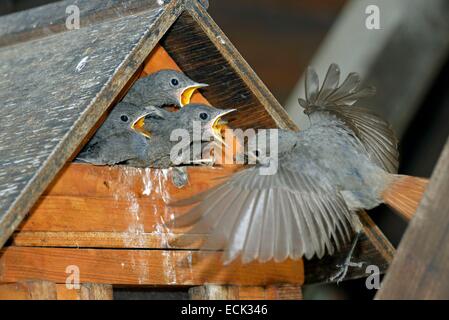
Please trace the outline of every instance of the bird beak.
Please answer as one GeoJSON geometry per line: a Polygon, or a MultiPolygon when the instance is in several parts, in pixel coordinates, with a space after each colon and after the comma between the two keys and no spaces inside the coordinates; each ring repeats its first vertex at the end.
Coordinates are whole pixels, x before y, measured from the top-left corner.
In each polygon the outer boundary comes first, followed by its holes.
{"type": "Polygon", "coordinates": [[[224,141],[222,137],[223,132],[222,131],[226,128],[227,122],[228,121],[223,120],[222,117],[228,114],[236,111],[236,109],[229,109],[225,110],[221,110],[223,111],[218,115],[210,122],[210,126],[211,132],[215,139],[219,141],[223,144],[228,147],[228,146],[224,141]]]}
{"type": "Polygon", "coordinates": [[[182,107],[190,103],[191,99],[191,98],[196,90],[200,88],[203,88],[208,86],[208,84],[200,83],[195,83],[192,85],[188,86],[185,88],[183,90],[180,96],[180,100],[179,105],[182,107]]]}
{"type": "Polygon", "coordinates": [[[131,124],[131,129],[132,129],[138,133],[148,138],[150,138],[152,133],[144,129],[145,121],[145,117],[150,113],[146,113],[139,117],[131,124]]]}

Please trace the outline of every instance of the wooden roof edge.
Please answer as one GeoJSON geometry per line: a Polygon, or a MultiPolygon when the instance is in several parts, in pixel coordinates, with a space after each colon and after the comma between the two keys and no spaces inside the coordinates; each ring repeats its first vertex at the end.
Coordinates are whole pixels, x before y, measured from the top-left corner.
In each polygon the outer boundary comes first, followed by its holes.
{"type": "Polygon", "coordinates": [[[169,3],[176,2],[182,2],[185,0],[114,0],[105,2],[101,0],[67,0],[53,3],[7,15],[0,17],[0,47],[2,47],[43,37],[63,32],[71,31],[66,27],[66,20],[70,14],[65,11],[71,5],[76,5],[80,11],[80,28],[83,28],[110,20],[121,18],[141,12],[152,10],[163,5],[166,7],[169,3]]]}
{"type": "Polygon", "coordinates": [[[132,75],[143,62],[154,47],[184,9],[181,0],[172,0],[166,7],[167,9],[155,23],[149,27],[148,35],[141,39],[140,43],[119,67],[122,72],[118,70],[114,75],[91,102],[90,105],[83,114],[73,125],[71,129],[53,151],[42,166],[41,166],[9,207],[6,212],[1,223],[3,230],[0,230],[0,249],[4,245],[7,240],[34,205],[39,197],[53,180],[71,157],[96,123],[111,104],[114,99],[120,92],[123,86],[118,84],[128,82],[132,75]],[[129,66],[133,63],[133,67],[129,66]]]}

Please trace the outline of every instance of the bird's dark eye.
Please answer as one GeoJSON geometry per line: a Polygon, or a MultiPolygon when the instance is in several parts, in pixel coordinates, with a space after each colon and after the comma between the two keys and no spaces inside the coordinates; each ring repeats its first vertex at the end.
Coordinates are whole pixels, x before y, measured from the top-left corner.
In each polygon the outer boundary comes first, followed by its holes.
{"type": "Polygon", "coordinates": [[[177,86],[179,83],[178,79],[174,78],[172,80],[171,78],[171,83],[173,86],[177,86]]]}
{"type": "Polygon", "coordinates": [[[207,120],[208,118],[208,114],[204,112],[203,112],[199,114],[200,119],[203,120],[207,120]]]}
{"type": "Polygon", "coordinates": [[[260,151],[259,150],[255,150],[254,155],[257,157],[261,156],[260,155],[260,151]]]}
{"type": "Polygon", "coordinates": [[[129,120],[128,116],[124,115],[123,114],[120,118],[123,122],[127,122],[129,120]]]}

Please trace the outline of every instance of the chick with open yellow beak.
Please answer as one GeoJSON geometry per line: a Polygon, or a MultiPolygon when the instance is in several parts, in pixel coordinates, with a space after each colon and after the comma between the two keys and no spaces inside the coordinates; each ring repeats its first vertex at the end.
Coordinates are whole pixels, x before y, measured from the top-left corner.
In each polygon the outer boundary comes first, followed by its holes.
{"type": "Polygon", "coordinates": [[[161,70],[141,79],[137,80],[123,99],[124,102],[145,106],[149,105],[158,107],[169,106],[173,105],[178,107],[182,107],[190,103],[193,95],[197,90],[209,86],[204,83],[199,83],[194,81],[181,72],[174,70],[161,70]]]}

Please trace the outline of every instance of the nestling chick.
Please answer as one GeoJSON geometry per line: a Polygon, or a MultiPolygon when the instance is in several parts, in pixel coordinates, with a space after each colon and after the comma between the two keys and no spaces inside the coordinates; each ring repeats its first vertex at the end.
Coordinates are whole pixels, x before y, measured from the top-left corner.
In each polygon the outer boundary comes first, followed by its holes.
{"type": "Polygon", "coordinates": [[[161,70],[137,81],[129,91],[121,103],[115,106],[105,121],[87,144],[82,150],[75,160],[89,163],[97,165],[106,165],[140,163],[142,154],[141,152],[145,149],[146,143],[144,137],[137,135],[131,126],[135,124],[134,120],[143,114],[148,112],[148,106],[157,107],[161,107],[168,105],[182,106],[189,103],[194,92],[199,88],[207,86],[193,81],[182,73],[174,70],[161,70]]]}
{"type": "Polygon", "coordinates": [[[138,105],[149,105],[161,107],[167,105],[174,105],[180,107],[182,107],[190,103],[191,98],[195,91],[200,88],[207,87],[207,84],[199,83],[192,80],[181,72],[174,70],[161,70],[141,79],[137,80],[123,99],[124,102],[132,103],[138,105]]]}
{"type": "MultiPolygon", "coordinates": [[[[197,144],[201,147],[201,143],[209,143],[215,135],[214,126],[218,119],[235,110],[223,110],[201,104],[190,104],[176,112],[169,112],[159,108],[157,111],[152,111],[139,118],[135,122],[139,124],[134,126],[134,130],[144,136],[148,137],[146,147],[146,149],[142,151],[145,155],[142,161],[133,161],[127,162],[131,165],[158,168],[167,168],[183,164],[193,164],[192,159],[201,157],[201,154],[191,154],[195,148],[193,144],[197,144]],[[173,140],[179,137],[184,133],[184,141],[173,140]],[[176,152],[171,152],[177,149],[183,158],[176,157],[176,152]],[[199,132],[194,132],[196,123],[199,132]]],[[[197,148],[199,153],[203,149],[197,148]]]]}
{"type": "Polygon", "coordinates": [[[132,160],[137,161],[144,155],[141,152],[147,144],[145,137],[137,134],[133,129],[134,122],[133,119],[137,119],[144,114],[148,113],[152,107],[147,107],[139,106],[125,102],[121,102],[115,106],[103,124],[91,139],[81,151],[75,160],[90,163],[96,165],[111,165],[125,163],[132,160]]]}

